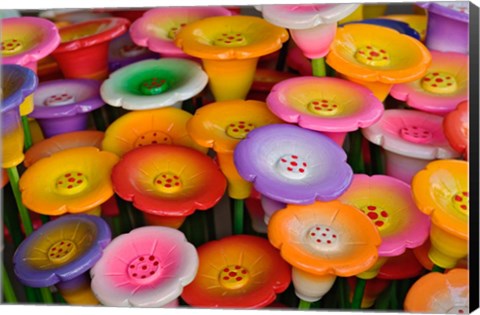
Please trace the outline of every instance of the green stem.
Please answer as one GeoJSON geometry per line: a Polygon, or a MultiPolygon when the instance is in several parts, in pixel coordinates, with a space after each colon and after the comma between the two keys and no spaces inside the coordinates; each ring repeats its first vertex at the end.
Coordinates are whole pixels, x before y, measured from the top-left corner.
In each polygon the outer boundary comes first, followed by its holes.
{"type": "Polygon", "coordinates": [[[114,216],[113,218],[112,216],[112,221],[113,231],[116,236],[122,234],[121,221],[119,216],[114,216]]]}
{"type": "Polygon", "coordinates": [[[21,116],[21,118],[24,134],[24,146],[25,150],[27,150],[31,147],[33,143],[30,127],[29,123],[28,118],[27,116],[21,116]]]}
{"type": "Polygon", "coordinates": [[[12,192],[9,190],[13,189],[8,185],[4,187],[3,192],[4,199],[3,200],[3,216],[4,222],[9,231],[13,241],[15,248],[17,248],[23,240],[24,236],[20,228],[20,222],[18,217],[18,213],[15,206],[14,201],[15,199],[12,192]]]}
{"type": "Polygon", "coordinates": [[[352,309],[361,309],[361,305],[366,285],[366,281],[365,279],[357,278],[357,280],[353,297],[352,302],[352,309]]]}
{"type": "Polygon", "coordinates": [[[106,126],[103,114],[103,109],[102,107],[93,111],[92,114],[96,129],[100,131],[104,131],[106,130],[106,126]]]}
{"type": "Polygon", "coordinates": [[[340,304],[342,309],[346,309],[350,307],[349,304],[348,295],[349,297],[349,289],[347,284],[346,283],[346,279],[343,277],[337,277],[338,282],[339,280],[340,298],[340,304]]]}
{"type": "Polygon", "coordinates": [[[54,302],[53,296],[49,288],[47,287],[48,288],[43,287],[45,288],[39,288],[42,299],[44,304],[53,304],[54,302]]]}
{"type": "Polygon", "coordinates": [[[310,309],[311,303],[303,300],[301,299],[300,298],[298,309],[301,310],[306,310],[310,309]]]}
{"type": "Polygon", "coordinates": [[[243,233],[244,225],[244,200],[242,199],[233,199],[234,207],[234,234],[241,234],[243,233]]]}
{"type": "Polygon", "coordinates": [[[278,57],[275,69],[278,71],[284,71],[285,66],[289,48],[290,44],[290,39],[283,43],[283,44],[281,49],[279,53],[279,57],[278,57]]]}
{"type": "Polygon", "coordinates": [[[326,69],[325,58],[317,58],[311,60],[312,68],[312,72],[313,76],[320,77],[325,77],[326,75],[326,69]]]}
{"type": "Polygon", "coordinates": [[[445,269],[435,264],[434,263],[432,270],[432,272],[435,272],[444,273],[445,269]]]}
{"type": "Polygon", "coordinates": [[[379,174],[384,174],[384,168],[381,149],[380,147],[370,142],[369,145],[371,159],[372,165],[372,172],[374,175],[379,174]]]}
{"type": "Polygon", "coordinates": [[[350,148],[348,156],[348,162],[352,168],[355,173],[365,173],[365,167],[363,158],[362,145],[362,141],[363,137],[360,130],[350,133],[350,148]]]}
{"type": "Polygon", "coordinates": [[[10,281],[9,277],[4,265],[2,264],[2,282],[3,294],[7,303],[17,303],[18,301],[11,282],[10,281]]]}
{"type": "Polygon", "coordinates": [[[10,182],[15,198],[17,206],[24,229],[27,236],[33,232],[33,227],[28,211],[22,202],[21,197],[21,193],[19,189],[19,175],[18,171],[16,167],[6,168],[9,178],[10,182]]]}
{"type": "Polygon", "coordinates": [[[398,308],[398,298],[397,281],[395,280],[393,280],[391,284],[389,296],[390,308],[393,310],[397,310],[398,308]]]}

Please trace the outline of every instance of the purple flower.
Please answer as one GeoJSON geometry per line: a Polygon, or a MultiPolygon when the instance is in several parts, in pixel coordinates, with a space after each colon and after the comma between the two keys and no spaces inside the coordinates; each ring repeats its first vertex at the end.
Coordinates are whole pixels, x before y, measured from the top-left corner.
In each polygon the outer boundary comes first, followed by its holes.
{"type": "Polygon", "coordinates": [[[240,175],[246,180],[253,183],[256,190],[266,197],[285,203],[298,204],[310,204],[317,200],[326,201],[336,199],[348,188],[352,180],[353,174],[352,170],[346,162],[346,155],[342,148],[329,138],[315,131],[307,130],[294,125],[282,124],[274,124],[255,129],[248,134],[247,138],[241,141],[237,146],[234,153],[234,161],[240,175]]]}

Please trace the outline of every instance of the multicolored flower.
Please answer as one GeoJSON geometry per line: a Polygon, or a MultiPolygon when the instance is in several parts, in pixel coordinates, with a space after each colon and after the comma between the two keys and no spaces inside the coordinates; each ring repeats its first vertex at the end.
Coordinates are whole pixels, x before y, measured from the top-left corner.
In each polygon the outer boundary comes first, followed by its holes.
{"type": "Polygon", "coordinates": [[[264,5],[255,7],[262,12],[262,17],[271,23],[288,29],[295,43],[302,51],[307,58],[314,59],[325,57],[329,51],[330,46],[335,37],[338,21],[346,17],[355,11],[359,6],[359,4],[315,4],[311,5],[303,4],[295,5],[264,5]]]}
{"type": "Polygon", "coordinates": [[[103,100],[111,106],[120,107],[129,110],[138,110],[155,109],[170,106],[181,107],[182,101],[186,100],[198,94],[204,89],[208,82],[208,77],[198,64],[192,61],[178,58],[163,58],[156,60],[146,60],[137,62],[119,69],[110,75],[108,79],[103,82],[100,90],[103,100]]]}
{"type": "Polygon", "coordinates": [[[370,279],[377,275],[383,263],[385,263],[389,257],[393,257],[401,255],[409,248],[414,248],[419,246],[427,240],[429,234],[430,222],[429,217],[420,211],[417,207],[411,195],[411,187],[406,183],[393,177],[381,175],[370,176],[362,174],[355,174],[348,190],[337,199],[340,201],[353,206],[364,213],[370,218],[377,228],[382,238],[382,243],[378,249],[379,263],[373,268],[361,275],[363,278],[370,279]]]}
{"type": "Polygon", "coordinates": [[[149,50],[147,48],[136,45],[132,40],[129,31],[121,36],[114,39],[110,42],[108,59],[109,69],[110,72],[113,72],[123,67],[136,62],[147,59],[151,59],[158,58],[158,55],[156,53],[149,50]]]}
{"type": "Polygon", "coordinates": [[[233,100],[229,101],[216,102],[208,104],[197,110],[192,118],[187,125],[187,131],[194,141],[204,148],[212,148],[215,152],[220,168],[228,180],[228,193],[230,197],[237,199],[244,199],[249,197],[251,192],[251,184],[245,181],[238,173],[233,160],[233,153],[238,143],[242,141],[253,129],[263,126],[275,123],[279,123],[282,121],[271,113],[264,102],[249,100],[233,100]]]}
{"type": "Polygon", "coordinates": [[[59,29],[59,33],[61,38],[61,43],[51,54],[56,60],[65,78],[69,78],[76,79],[80,78],[102,80],[108,78],[108,47],[111,40],[127,32],[130,22],[126,19],[121,18],[107,17],[82,22],[66,26],[59,29]]]}
{"type": "Polygon", "coordinates": [[[266,101],[270,110],[281,119],[289,123],[295,123],[304,128],[319,131],[329,136],[341,146],[347,133],[362,128],[368,127],[380,119],[384,111],[383,104],[373,94],[370,90],[358,84],[341,79],[328,77],[300,77],[284,80],[273,87],[266,101]]]}
{"type": "Polygon", "coordinates": [[[443,268],[452,268],[456,265],[458,260],[467,256],[468,252],[469,229],[468,225],[469,219],[469,203],[468,162],[457,160],[440,160],[431,162],[422,170],[416,174],[412,181],[412,191],[415,202],[421,211],[430,216],[432,224],[430,231],[430,239],[432,246],[429,252],[429,258],[437,265],[443,268]]]}
{"type": "Polygon", "coordinates": [[[153,220],[157,217],[185,217],[192,214],[196,210],[206,210],[212,207],[220,200],[224,193],[227,185],[225,178],[212,159],[204,154],[190,148],[175,145],[154,144],[137,148],[123,155],[122,159],[114,167],[111,175],[115,192],[124,200],[131,201],[136,208],[144,212],[147,220],[153,220]]]}
{"type": "Polygon", "coordinates": [[[276,295],[286,290],[291,282],[290,267],[282,258],[277,250],[269,244],[268,240],[260,237],[245,235],[236,235],[217,240],[208,242],[202,245],[197,249],[200,262],[198,272],[193,282],[184,289],[182,299],[191,306],[196,307],[223,308],[260,308],[268,306],[276,299],[276,295]]]}
{"type": "Polygon", "coordinates": [[[106,221],[96,216],[80,214],[69,214],[44,224],[20,244],[13,257],[14,269],[15,274],[23,284],[33,287],[47,287],[55,285],[59,290],[65,300],[70,304],[99,304],[90,289],[90,279],[87,273],[100,258],[104,249],[109,243],[111,239],[111,234],[109,226],[106,221]]]}
{"type": "Polygon", "coordinates": [[[174,107],[167,107],[158,109],[127,112],[108,126],[102,144],[102,148],[107,151],[112,152],[121,157],[126,153],[136,148],[152,144],[169,144],[189,147],[203,153],[207,153],[207,149],[199,145],[192,139],[187,131],[187,123],[192,119],[192,115],[185,111],[174,107]]]}
{"type": "Polygon", "coordinates": [[[2,93],[0,93],[0,99],[2,104],[1,109],[1,124],[2,146],[1,161],[2,159],[2,168],[9,168],[19,165],[24,159],[23,149],[24,143],[24,132],[21,123],[21,108],[23,103],[28,109],[33,108],[33,93],[38,84],[38,79],[33,71],[25,67],[17,65],[2,65],[1,70],[1,81],[2,93]]]}
{"type": "Polygon", "coordinates": [[[468,55],[450,52],[440,52],[431,50],[432,62],[425,75],[420,79],[413,81],[394,85],[390,93],[391,96],[401,101],[405,101],[408,106],[427,112],[444,115],[454,110],[459,103],[468,99],[468,75],[469,69],[468,64],[468,55]]]}
{"type": "Polygon", "coordinates": [[[0,20],[2,32],[1,50],[2,64],[15,64],[26,67],[36,72],[37,66],[37,62],[51,53],[60,44],[60,38],[58,30],[54,23],[46,19],[37,17],[16,17],[4,18],[0,20]]]}
{"type": "Polygon", "coordinates": [[[99,206],[113,196],[113,190],[110,177],[113,166],[118,162],[118,157],[113,153],[102,151],[94,147],[78,147],[57,152],[48,157],[42,158],[28,168],[22,175],[19,182],[19,186],[22,194],[22,200],[26,207],[35,212],[46,215],[57,216],[67,213],[92,213],[99,210],[99,206]]]}
{"type": "Polygon", "coordinates": [[[384,150],[386,159],[386,174],[404,181],[409,184],[413,176],[427,165],[431,161],[437,159],[443,159],[456,158],[459,154],[451,148],[444,134],[442,124],[443,118],[440,116],[415,110],[395,109],[384,110],[382,118],[376,123],[367,128],[362,129],[363,134],[371,143],[381,146],[384,150]]]}
{"type": "Polygon", "coordinates": [[[293,281],[297,296],[306,301],[315,301],[320,299],[331,287],[337,276],[347,277],[359,274],[369,269],[376,263],[378,256],[378,250],[381,240],[378,230],[370,219],[354,207],[335,201],[328,202],[316,202],[308,206],[294,205],[289,205],[284,209],[278,211],[271,217],[268,227],[268,237],[272,245],[280,250],[282,257],[293,266],[293,281]]]}
{"type": "Polygon", "coordinates": [[[92,290],[103,305],[121,307],[157,307],[168,306],[178,298],[182,292],[184,286],[192,282],[197,272],[198,266],[198,256],[194,246],[187,241],[183,233],[172,228],[153,226],[148,226],[135,229],[126,234],[116,237],[105,249],[103,255],[90,272],[92,279],[92,290]]]}
{"type": "Polygon", "coordinates": [[[151,9],[145,12],[142,17],[136,20],[130,27],[130,33],[133,41],[139,46],[146,47],[151,51],[159,53],[163,57],[184,58],[189,56],[175,45],[174,41],[178,33],[182,28],[191,23],[208,17],[219,16],[229,16],[233,14],[227,8],[214,6],[206,7],[166,7],[151,9]]]}
{"type": "Polygon", "coordinates": [[[469,313],[469,271],[465,269],[454,269],[444,274],[436,272],[428,273],[415,282],[409,290],[405,299],[404,306],[405,311],[410,312],[440,313],[465,314],[469,313]]]}
{"type": "Polygon", "coordinates": [[[407,82],[421,78],[425,73],[431,61],[431,57],[427,48],[419,41],[407,35],[402,34],[392,29],[376,25],[362,24],[351,24],[338,29],[337,35],[330,48],[330,52],[327,57],[327,63],[338,72],[349,80],[362,84],[370,88],[382,102],[389,93],[393,84],[407,82]],[[371,34],[376,34],[372,38],[371,34]]]}
{"type": "Polygon", "coordinates": [[[223,16],[206,18],[186,25],[176,36],[175,44],[187,54],[194,57],[202,59],[203,67],[208,75],[210,88],[216,101],[239,99],[245,99],[253,81],[258,59],[263,56],[279,50],[288,38],[288,33],[285,29],[272,25],[260,17],[240,16],[223,16]]]}
{"type": "Polygon", "coordinates": [[[248,182],[252,182],[256,190],[267,197],[284,203],[305,204],[311,204],[316,200],[327,201],[335,199],[347,190],[351,182],[353,174],[352,170],[346,162],[346,155],[342,148],[329,138],[317,132],[301,128],[297,126],[284,124],[273,124],[255,129],[249,133],[245,139],[238,143],[234,153],[234,162],[239,174],[248,182]]]}
{"type": "Polygon", "coordinates": [[[451,147],[463,156],[468,161],[469,153],[469,106],[468,101],[464,101],[459,103],[455,110],[446,115],[443,121],[443,127],[444,133],[451,147]]]}
{"type": "Polygon", "coordinates": [[[89,113],[103,106],[105,102],[101,99],[99,91],[100,87],[100,82],[96,80],[80,79],[60,79],[40,83],[34,94],[34,111],[28,116],[35,119],[39,124],[45,137],[50,137],[58,134],[82,130],[86,130],[88,126],[89,113]]]}

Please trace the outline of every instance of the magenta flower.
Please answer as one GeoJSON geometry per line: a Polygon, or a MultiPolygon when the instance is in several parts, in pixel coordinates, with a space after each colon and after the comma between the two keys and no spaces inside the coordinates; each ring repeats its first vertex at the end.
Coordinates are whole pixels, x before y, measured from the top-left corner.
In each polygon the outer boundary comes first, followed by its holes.
{"type": "Polygon", "coordinates": [[[195,247],[187,241],[183,233],[175,229],[157,226],[148,226],[135,229],[128,233],[116,237],[105,249],[102,257],[91,270],[92,284],[92,290],[102,304],[108,306],[159,307],[169,305],[177,299],[183,291],[183,287],[193,281],[197,272],[199,262],[195,247]]]}

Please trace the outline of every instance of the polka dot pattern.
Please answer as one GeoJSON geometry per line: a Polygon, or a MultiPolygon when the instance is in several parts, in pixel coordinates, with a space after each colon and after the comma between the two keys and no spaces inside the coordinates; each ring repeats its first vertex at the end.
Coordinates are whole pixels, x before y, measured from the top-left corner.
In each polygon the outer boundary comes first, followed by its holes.
{"type": "Polygon", "coordinates": [[[389,217],[389,215],[387,211],[381,208],[374,205],[367,205],[369,206],[365,206],[360,209],[361,210],[372,220],[376,227],[380,230],[384,229],[387,225],[389,217]]]}
{"type": "Polygon", "coordinates": [[[239,122],[234,122],[230,123],[226,129],[226,134],[230,137],[236,139],[244,139],[251,130],[255,129],[255,125],[249,122],[241,121],[237,121],[239,122]]]}
{"type": "Polygon", "coordinates": [[[229,265],[222,269],[219,275],[219,282],[224,288],[233,290],[238,289],[246,285],[249,280],[250,276],[248,271],[246,268],[239,265],[229,265]]]}
{"type": "Polygon", "coordinates": [[[338,243],[338,233],[332,228],[328,226],[322,225],[315,225],[309,230],[306,236],[307,242],[316,247],[329,247],[338,243]]]}
{"type": "Polygon", "coordinates": [[[469,193],[465,191],[453,195],[452,199],[452,203],[455,209],[456,209],[462,213],[467,214],[468,214],[469,210],[469,193]]]}
{"type": "Polygon", "coordinates": [[[50,261],[55,264],[60,264],[64,263],[68,261],[74,257],[77,250],[75,245],[72,241],[68,240],[63,240],[58,242],[57,242],[50,247],[48,251],[47,256],[50,261]]]}
{"type": "Polygon", "coordinates": [[[276,169],[282,176],[291,179],[301,179],[305,177],[308,173],[308,164],[306,160],[299,156],[294,154],[291,154],[282,156],[277,162],[276,169]]]}
{"type": "Polygon", "coordinates": [[[88,184],[86,176],[80,172],[69,172],[57,178],[56,183],[56,191],[61,194],[66,195],[73,195],[82,191],[86,188],[88,184]]]}
{"type": "Polygon", "coordinates": [[[438,94],[445,94],[454,93],[457,89],[458,86],[455,78],[452,74],[444,72],[432,72],[425,75],[421,81],[421,85],[424,90],[431,93],[438,94]]]}
{"type": "Polygon", "coordinates": [[[145,95],[157,95],[162,93],[168,90],[168,84],[166,80],[160,78],[154,77],[143,81],[140,85],[140,92],[145,95]]]}
{"type": "Polygon", "coordinates": [[[168,38],[174,40],[176,37],[178,33],[182,28],[186,26],[186,23],[182,23],[177,26],[175,26],[169,29],[168,34],[167,33],[168,38]]]}
{"type": "Polygon", "coordinates": [[[214,45],[218,46],[227,47],[238,47],[247,45],[247,41],[245,37],[245,36],[240,33],[223,33],[214,41],[214,45]]]}
{"type": "Polygon", "coordinates": [[[63,94],[58,94],[52,95],[45,100],[44,102],[45,106],[60,106],[67,105],[75,103],[75,98],[74,96],[69,94],[70,93],[61,93],[63,94]]]}
{"type": "Polygon", "coordinates": [[[8,55],[16,53],[20,51],[23,47],[22,42],[16,39],[8,39],[1,42],[1,51],[3,55],[8,55]]]}
{"type": "Polygon", "coordinates": [[[459,306],[455,306],[449,309],[446,313],[447,314],[468,314],[469,312],[469,307],[465,305],[461,305],[459,306]]]}
{"type": "Polygon", "coordinates": [[[148,132],[143,134],[139,137],[137,139],[134,144],[135,148],[144,146],[152,144],[172,144],[172,140],[170,136],[160,131],[150,131],[148,132]]]}
{"type": "Polygon", "coordinates": [[[308,110],[312,113],[321,116],[333,116],[337,114],[338,112],[339,106],[335,102],[324,99],[320,100],[314,100],[310,102],[307,106],[308,110]]]}
{"type": "Polygon", "coordinates": [[[400,136],[405,140],[409,142],[425,144],[431,142],[433,138],[433,134],[428,130],[424,128],[416,126],[410,126],[400,129],[400,136]]]}
{"type": "Polygon", "coordinates": [[[154,180],[154,185],[157,190],[161,192],[171,194],[171,193],[175,193],[181,190],[182,186],[181,182],[180,177],[172,173],[161,173],[161,174],[157,176],[154,180]]]}
{"type": "Polygon", "coordinates": [[[389,65],[391,60],[389,55],[387,51],[370,45],[368,45],[363,47],[359,48],[355,54],[355,58],[360,62],[364,64],[369,66],[380,67],[389,65]]]}
{"type": "Polygon", "coordinates": [[[133,280],[140,283],[145,282],[149,282],[157,278],[160,274],[161,269],[160,264],[158,258],[153,255],[143,255],[137,257],[131,261],[128,265],[127,270],[128,276],[133,280]]]}

